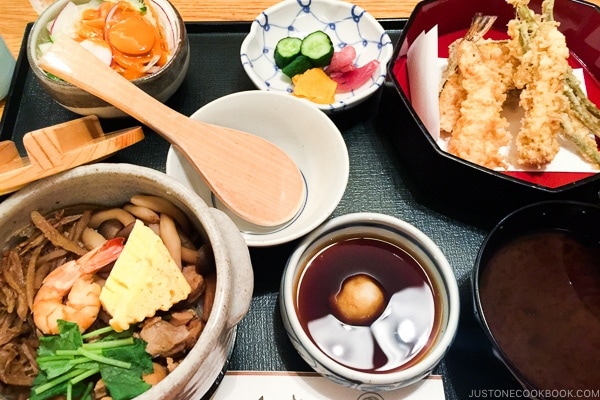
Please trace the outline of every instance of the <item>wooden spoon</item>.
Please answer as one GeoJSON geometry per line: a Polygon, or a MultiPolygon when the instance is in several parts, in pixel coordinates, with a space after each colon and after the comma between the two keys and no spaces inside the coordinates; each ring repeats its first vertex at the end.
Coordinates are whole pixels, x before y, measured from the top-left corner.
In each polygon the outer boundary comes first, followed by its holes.
{"type": "Polygon", "coordinates": [[[305,195],[304,181],[295,162],[277,146],[258,136],[232,129],[213,125],[194,120],[169,108],[143,91],[123,77],[69,37],[61,37],[54,42],[50,49],[38,62],[41,68],[82,89],[104,100],[153,129],[179,150],[195,168],[215,195],[232,211],[249,222],[263,226],[276,226],[287,222],[296,215],[303,203],[305,195]]]}

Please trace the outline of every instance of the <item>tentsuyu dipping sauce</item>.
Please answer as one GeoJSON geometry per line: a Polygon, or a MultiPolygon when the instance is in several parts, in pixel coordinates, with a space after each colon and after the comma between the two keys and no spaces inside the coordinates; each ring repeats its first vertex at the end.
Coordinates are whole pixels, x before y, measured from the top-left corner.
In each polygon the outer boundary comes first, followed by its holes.
{"type": "Polygon", "coordinates": [[[487,323],[500,348],[515,370],[534,388],[560,394],[567,390],[596,390],[600,390],[600,374],[598,367],[600,360],[600,243],[561,231],[544,231],[526,235],[504,245],[495,252],[483,268],[479,281],[481,306],[487,323]]]}
{"type": "Polygon", "coordinates": [[[341,364],[359,371],[381,373],[405,369],[417,362],[427,351],[439,331],[441,317],[439,296],[421,265],[404,250],[388,242],[373,238],[353,238],[338,241],[320,251],[309,260],[298,283],[296,306],[301,325],[313,342],[327,355],[341,364]],[[383,296],[383,307],[368,308],[375,313],[365,318],[349,319],[339,309],[335,298],[345,289],[343,284],[358,277],[368,279],[366,298],[377,297],[377,286],[383,296]]]}

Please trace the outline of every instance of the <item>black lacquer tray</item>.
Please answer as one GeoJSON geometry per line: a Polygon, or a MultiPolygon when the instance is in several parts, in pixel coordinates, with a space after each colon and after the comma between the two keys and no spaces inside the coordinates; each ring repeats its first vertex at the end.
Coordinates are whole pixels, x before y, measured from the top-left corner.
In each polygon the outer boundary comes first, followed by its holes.
{"type": "MultiPolygon", "coordinates": [[[[350,178],[345,194],[333,216],[362,211],[379,212],[403,219],[425,232],[438,244],[453,266],[460,286],[462,306],[459,330],[453,346],[435,372],[442,375],[447,399],[469,399],[494,390],[520,389],[519,385],[493,354],[484,334],[474,317],[471,297],[470,274],[480,245],[489,228],[497,221],[497,214],[484,204],[474,207],[448,206],[448,202],[435,196],[435,188],[419,186],[419,173],[403,163],[397,147],[403,144],[396,138],[406,129],[410,129],[409,117],[391,83],[385,86],[371,99],[351,110],[330,116],[341,131],[348,147],[350,162],[350,178]]],[[[279,313],[278,288],[285,263],[297,241],[282,246],[250,249],[256,278],[254,296],[249,314],[239,325],[237,339],[229,365],[229,370],[304,371],[310,370],[293,348],[285,333],[279,313]]],[[[255,88],[243,70],[239,57],[239,48],[251,23],[186,23],[192,51],[189,72],[181,87],[166,104],[188,116],[205,104],[226,94],[255,88]]],[[[27,63],[24,39],[0,126],[0,140],[13,140],[22,153],[22,136],[30,131],[80,117],[55,104],[38,84],[27,63]]],[[[143,128],[147,137],[141,142],[116,154],[105,161],[137,164],[164,171],[169,143],[147,128],[143,128]]],[[[109,132],[140,123],[129,118],[101,121],[104,131],[109,132]]],[[[382,24],[396,43],[405,24],[405,20],[381,20],[382,24]]],[[[26,38],[31,24],[24,33],[26,38]]]]}

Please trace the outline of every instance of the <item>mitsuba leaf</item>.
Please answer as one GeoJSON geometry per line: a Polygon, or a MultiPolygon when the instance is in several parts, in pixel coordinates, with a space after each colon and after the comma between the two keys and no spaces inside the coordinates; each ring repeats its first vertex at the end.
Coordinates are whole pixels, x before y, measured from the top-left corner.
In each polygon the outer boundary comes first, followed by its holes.
{"type": "MultiPolygon", "coordinates": [[[[37,395],[32,389],[30,393],[29,400],[46,400],[65,393],[67,392],[67,388],[68,382],[63,382],[37,395]]],[[[83,394],[87,385],[80,383],[73,385],[72,390],[72,394],[77,398],[83,394]]],[[[40,371],[34,381],[34,387],[47,383],[49,379],[46,376],[43,371],[40,371]]]]}
{"type": "Polygon", "coordinates": [[[68,363],[63,360],[51,362],[45,363],[40,363],[40,369],[45,372],[48,380],[61,375],[69,371],[74,368],[74,365],[68,363]]]}
{"type": "MultiPolygon", "coordinates": [[[[39,394],[35,394],[34,390],[31,390],[29,398],[31,400],[44,400],[52,397],[66,392],[67,382],[58,385],[39,394]]],[[[40,385],[47,383],[48,381],[47,375],[41,370],[36,377],[33,385],[32,389],[40,385]]]]}
{"type": "Polygon", "coordinates": [[[83,345],[83,340],[77,324],[62,320],[58,320],[59,335],[43,336],[39,339],[40,344],[37,352],[38,356],[56,355],[56,350],[75,350],[83,345]]]}
{"type": "Polygon", "coordinates": [[[126,338],[132,337],[133,335],[133,330],[131,329],[127,329],[129,330],[124,330],[120,332],[112,331],[108,333],[107,333],[98,341],[108,341],[126,338]]]}
{"type": "Polygon", "coordinates": [[[30,396],[30,400],[45,400],[67,393],[67,386],[69,381],[77,382],[72,387],[73,398],[80,398],[85,392],[86,387],[97,380],[97,372],[92,379],[83,378],[78,382],[76,378],[84,376],[90,369],[99,371],[109,393],[113,400],[129,400],[148,390],[151,386],[142,379],[143,374],[153,373],[153,366],[151,356],[145,351],[146,342],[133,336],[131,331],[117,332],[110,332],[98,339],[98,342],[108,342],[101,346],[103,359],[91,357],[91,352],[86,354],[82,348],[84,342],[77,324],[59,320],[59,335],[41,337],[38,349],[38,363],[40,367],[40,371],[34,382],[30,396]],[[57,354],[57,350],[75,350],[67,354],[74,354],[77,359],[75,363],[70,362],[71,355],[67,356],[63,353],[57,354]],[[111,365],[118,360],[123,362],[121,366],[111,365]],[[126,339],[124,345],[120,339],[126,339]]]}
{"type": "Polygon", "coordinates": [[[128,369],[121,368],[109,365],[103,365],[100,369],[101,376],[112,399],[115,400],[129,400],[141,394],[150,389],[151,385],[142,380],[141,377],[140,370],[135,367],[128,369]]]}
{"type": "Polygon", "coordinates": [[[108,365],[101,366],[100,371],[103,380],[109,393],[114,400],[121,400],[130,399],[148,390],[152,386],[142,380],[142,374],[153,373],[153,366],[151,356],[145,351],[146,345],[145,341],[135,338],[134,344],[115,348],[103,349],[103,355],[112,358],[131,363],[131,369],[125,369],[108,365]]]}
{"type": "Polygon", "coordinates": [[[152,373],[153,369],[152,358],[145,350],[147,343],[139,338],[134,338],[134,342],[132,345],[122,346],[115,348],[108,348],[103,350],[103,355],[107,357],[112,358],[131,363],[133,369],[137,370],[138,373],[152,373]]]}

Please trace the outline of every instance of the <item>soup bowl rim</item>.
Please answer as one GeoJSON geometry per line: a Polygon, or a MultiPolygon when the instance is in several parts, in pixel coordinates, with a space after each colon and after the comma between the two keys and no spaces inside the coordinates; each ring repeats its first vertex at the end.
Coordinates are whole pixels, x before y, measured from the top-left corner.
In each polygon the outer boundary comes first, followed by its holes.
{"type": "Polygon", "coordinates": [[[537,232],[559,231],[577,234],[570,224],[576,224],[576,221],[559,221],[552,217],[554,213],[570,214],[574,212],[586,214],[592,211],[600,216],[600,204],[576,200],[553,199],[555,200],[544,200],[528,204],[518,208],[507,214],[491,229],[482,242],[476,257],[470,278],[473,312],[477,321],[481,327],[493,351],[494,356],[503,364],[523,388],[533,390],[539,389],[530,383],[530,377],[522,371],[511,361],[509,356],[492,331],[486,316],[485,308],[481,300],[481,288],[480,282],[482,273],[491,257],[512,241],[537,232]],[[540,218],[535,227],[527,225],[527,229],[517,229],[516,225],[523,225],[535,218],[540,218]],[[520,222],[526,218],[527,222],[520,222]]]}

